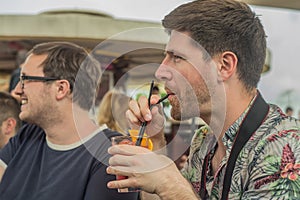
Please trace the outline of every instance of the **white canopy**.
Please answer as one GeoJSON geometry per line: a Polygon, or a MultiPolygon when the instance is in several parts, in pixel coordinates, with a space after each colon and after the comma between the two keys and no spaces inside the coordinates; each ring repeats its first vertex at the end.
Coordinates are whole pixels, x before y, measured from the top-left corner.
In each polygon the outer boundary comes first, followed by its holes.
{"type": "MultiPolygon", "coordinates": [[[[95,48],[98,44],[102,43],[101,49],[97,49],[94,53],[100,56],[109,62],[123,54],[122,61],[128,62],[123,66],[131,68],[137,65],[148,63],[160,63],[163,57],[163,53],[164,45],[167,40],[167,34],[164,33],[160,23],[114,19],[110,15],[87,10],[57,10],[45,12],[37,15],[0,15],[0,70],[10,70],[17,67],[15,58],[16,52],[23,48],[28,49],[38,43],[48,41],[72,41],[91,50],[95,48]]],[[[154,69],[146,67],[147,71],[143,71],[143,74],[153,74],[154,69]]],[[[138,70],[134,70],[131,75],[134,76],[140,73],[138,70]]]]}
{"type": "MultiPolygon", "coordinates": [[[[29,49],[34,45],[41,42],[57,40],[72,41],[89,49],[93,49],[97,45],[103,41],[113,36],[115,36],[105,43],[106,47],[95,51],[96,54],[107,56],[110,60],[125,54],[119,48],[123,44],[133,50],[138,48],[139,51],[126,52],[125,56],[121,58],[127,62],[125,66],[129,68],[146,63],[160,63],[163,57],[162,53],[168,36],[164,34],[157,36],[157,31],[154,35],[150,27],[157,29],[163,28],[159,23],[116,19],[106,14],[88,10],[57,10],[45,12],[37,15],[0,15],[0,71],[16,69],[16,52],[23,48],[29,49]],[[125,31],[141,29],[148,30],[141,33],[138,31],[133,31],[128,35],[125,31]]],[[[264,6],[269,6],[296,9],[300,9],[300,0],[242,0],[250,4],[264,6]]],[[[151,67],[145,67],[140,70],[132,70],[131,75],[144,79],[149,74],[153,74],[155,68],[151,67]]]]}

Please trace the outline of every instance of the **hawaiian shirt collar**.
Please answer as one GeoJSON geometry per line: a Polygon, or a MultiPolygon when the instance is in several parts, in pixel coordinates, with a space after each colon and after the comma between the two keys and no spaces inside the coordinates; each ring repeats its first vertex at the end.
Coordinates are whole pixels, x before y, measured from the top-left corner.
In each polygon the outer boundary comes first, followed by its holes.
{"type": "Polygon", "coordinates": [[[229,128],[225,133],[222,139],[223,144],[225,145],[226,149],[231,149],[232,146],[235,138],[237,134],[242,123],[242,122],[246,116],[246,115],[253,104],[258,94],[258,91],[257,93],[252,99],[250,103],[246,109],[240,116],[229,128]]]}

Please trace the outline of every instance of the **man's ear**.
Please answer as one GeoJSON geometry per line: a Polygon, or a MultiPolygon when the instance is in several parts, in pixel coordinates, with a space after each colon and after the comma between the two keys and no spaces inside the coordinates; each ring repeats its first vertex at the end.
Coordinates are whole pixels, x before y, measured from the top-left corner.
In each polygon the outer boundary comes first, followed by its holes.
{"type": "Polygon", "coordinates": [[[9,135],[10,135],[15,132],[15,128],[17,123],[16,119],[15,119],[11,117],[8,118],[8,119],[3,122],[4,128],[4,134],[8,136],[9,135]]]}
{"type": "Polygon", "coordinates": [[[227,80],[235,74],[237,69],[238,58],[237,58],[236,54],[230,51],[226,51],[219,55],[218,56],[218,62],[219,60],[218,71],[219,77],[222,81],[226,81],[227,80]]]}
{"type": "Polygon", "coordinates": [[[56,96],[57,100],[63,99],[63,98],[67,96],[71,93],[71,89],[69,81],[65,80],[59,80],[57,81],[56,82],[56,90],[57,94],[56,96]]]}

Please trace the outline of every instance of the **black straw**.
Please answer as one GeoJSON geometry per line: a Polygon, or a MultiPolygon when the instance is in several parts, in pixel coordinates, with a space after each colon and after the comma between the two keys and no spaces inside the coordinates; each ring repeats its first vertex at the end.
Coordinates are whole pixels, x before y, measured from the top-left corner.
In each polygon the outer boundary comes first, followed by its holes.
{"type": "MultiPolygon", "coordinates": [[[[141,127],[139,131],[138,137],[135,145],[137,146],[141,146],[140,145],[142,141],[143,136],[146,128],[147,122],[142,122],[141,127]]],[[[154,81],[152,81],[150,88],[150,93],[149,93],[148,102],[150,106],[149,105],[150,110],[151,110],[153,106],[158,104],[162,102],[166,99],[168,98],[169,94],[168,94],[160,99],[159,100],[157,103],[150,105],[150,99],[149,97],[153,96],[152,95],[152,91],[154,83],[154,81]]]]}
{"type": "MultiPolygon", "coordinates": [[[[168,94],[160,99],[158,99],[160,100],[156,103],[152,105],[156,105],[162,102],[169,97],[170,94],[168,94]]],[[[152,106],[151,104],[150,108],[152,106]]]]}
{"type": "MultiPolygon", "coordinates": [[[[137,146],[141,146],[140,145],[142,141],[143,136],[146,128],[147,122],[145,121],[146,122],[142,122],[142,124],[138,134],[138,137],[135,145],[137,146]]],[[[152,80],[150,86],[149,94],[148,99],[148,105],[150,109],[150,102],[153,90],[154,84],[154,80],[152,80]]]]}
{"type": "Polygon", "coordinates": [[[154,80],[152,80],[151,83],[149,92],[148,101],[148,105],[150,108],[150,102],[153,90],[154,84],[154,80]]]}

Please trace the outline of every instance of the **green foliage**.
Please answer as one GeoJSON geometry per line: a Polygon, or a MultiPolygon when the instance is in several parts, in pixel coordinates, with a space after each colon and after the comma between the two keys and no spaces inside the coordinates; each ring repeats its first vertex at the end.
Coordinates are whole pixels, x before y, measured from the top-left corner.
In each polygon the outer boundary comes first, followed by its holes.
{"type": "Polygon", "coordinates": [[[142,96],[148,97],[147,96],[145,93],[139,93],[136,95],[136,99],[134,100],[137,100],[142,96]]]}
{"type": "MultiPolygon", "coordinates": [[[[170,105],[170,103],[167,98],[164,102],[163,100],[163,107],[169,107],[170,105]]],[[[162,97],[166,96],[168,94],[165,92],[161,92],[160,95],[162,97]]]]}

